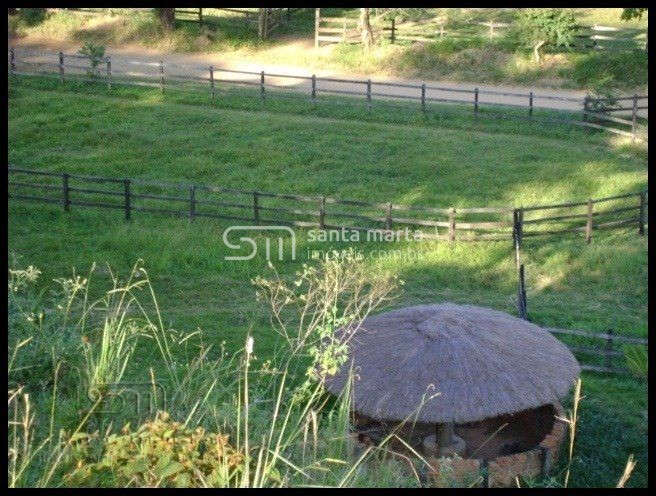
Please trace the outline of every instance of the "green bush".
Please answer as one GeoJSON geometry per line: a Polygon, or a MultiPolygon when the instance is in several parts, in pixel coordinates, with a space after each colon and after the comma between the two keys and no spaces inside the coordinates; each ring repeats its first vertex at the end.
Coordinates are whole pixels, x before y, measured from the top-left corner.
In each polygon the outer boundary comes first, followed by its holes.
{"type": "Polygon", "coordinates": [[[201,426],[191,430],[178,422],[172,421],[167,413],[160,411],[154,420],[143,424],[134,431],[126,425],[121,435],[111,435],[103,439],[103,454],[99,462],[90,462],[88,457],[95,439],[86,435],[78,436],[76,451],[81,456],[74,471],[67,477],[69,481],[76,484],[95,485],[101,480],[110,480],[113,485],[145,487],[225,487],[233,485],[237,474],[243,469],[245,457],[230,444],[228,435],[217,433],[207,433],[201,426]]]}
{"type": "Polygon", "coordinates": [[[19,16],[22,21],[28,26],[34,26],[44,21],[47,17],[47,13],[45,8],[21,8],[19,12],[19,16]]]}

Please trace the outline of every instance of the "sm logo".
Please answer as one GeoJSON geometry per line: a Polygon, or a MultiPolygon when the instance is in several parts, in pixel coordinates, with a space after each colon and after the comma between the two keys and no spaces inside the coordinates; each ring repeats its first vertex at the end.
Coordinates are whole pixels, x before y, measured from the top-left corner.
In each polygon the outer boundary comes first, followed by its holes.
{"type": "Polygon", "coordinates": [[[222,238],[225,245],[232,250],[241,250],[247,254],[238,255],[224,256],[225,260],[251,260],[258,254],[258,244],[251,236],[239,235],[245,232],[259,231],[264,233],[263,239],[264,243],[265,256],[267,260],[271,260],[272,239],[274,242],[274,250],[277,245],[278,260],[282,261],[284,258],[284,241],[287,234],[291,240],[291,260],[296,260],[296,237],[294,232],[290,227],[284,226],[232,226],[224,230],[222,238]],[[238,237],[239,242],[235,243],[230,241],[229,237],[232,233],[238,237]]]}

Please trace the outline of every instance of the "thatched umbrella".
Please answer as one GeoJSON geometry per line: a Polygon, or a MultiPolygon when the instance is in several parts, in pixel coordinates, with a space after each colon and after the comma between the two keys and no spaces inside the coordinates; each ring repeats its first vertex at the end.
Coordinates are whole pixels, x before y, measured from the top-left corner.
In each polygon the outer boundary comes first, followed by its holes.
{"type": "Polygon", "coordinates": [[[326,386],[330,392],[337,395],[342,392],[349,378],[353,377],[352,393],[354,410],[380,420],[403,421],[409,418],[420,422],[442,424],[437,437],[439,445],[443,446],[453,440],[453,423],[467,423],[538,407],[556,402],[564,396],[580,372],[579,364],[567,347],[538,326],[496,310],[474,306],[449,303],[408,307],[368,317],[359,323],[337,331],[338,338],[348,341],[349,359],[339,370],[337,374],[326,379],[326,386]]]}

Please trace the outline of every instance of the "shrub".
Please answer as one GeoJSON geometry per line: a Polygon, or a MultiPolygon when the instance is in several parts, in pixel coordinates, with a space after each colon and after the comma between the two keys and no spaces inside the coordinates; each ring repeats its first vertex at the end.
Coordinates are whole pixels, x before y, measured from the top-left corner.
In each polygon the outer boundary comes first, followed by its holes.
{"type": "Polygon", "coordinates": [[[84,484],[97,483],[98,479],[109,478],[113,484],[121,486],[154,487],[227,487],[233,485],[237,475],[243,468],[245,457],[230,444],[228,436],[220,433],[207,433],[201,426],[191,430],[178,422],[172,421],[166,412],[159,412],[154,420],[143,424],[134,431],[130,430],[129,425],[124,427],[122,434],[109,436],[103,440],[103,453],[101,461],[89,463],[84,455],[90,452],[89,445],[93,442],[93,438],[86,436],[79,436],[78,450],[83,456],[79,459],[77,467],[68,477],[71,482],[84,484]]]}
{"type": "Polygon", "coordinates": [[[45,8],[21,8],[19,12],[19,16],[24,23],[28,26],[34,26],[42,22],[46,19],[47,15],[45,8]]]}
{"type": "Polygon", "coordinates": [[[86,42],[78,52],[82,55],[89,57],[91,67],[91,71],[88,71],[87,74],[90,77],[99,77],[99,70],[98,68],[100,64],[104,59],[105,49],[104,45],[95,44],[92,42],[86,42]]]}

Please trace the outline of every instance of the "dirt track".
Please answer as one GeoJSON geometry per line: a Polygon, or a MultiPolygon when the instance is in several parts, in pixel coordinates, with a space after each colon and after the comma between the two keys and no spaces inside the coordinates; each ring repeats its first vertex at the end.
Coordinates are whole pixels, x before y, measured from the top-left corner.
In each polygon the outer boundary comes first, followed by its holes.
{"type": "MultiPolygon", "coordinates": [[[[462,92],[464,90],[472,92],[476,86],[480,89],[479,104],[504,104],[528,106],[528,97],[485,93],[486,91],[521,94],[534,93],[533,105],[538,108],[565,110],[581,110],[585,92],[578,90],[552,89],[529,87],[481,85],[435,81],[392,78],[380,76],[372,78],[372,93],[374,100],[377,93],[383,93],[391,97],[420,97],[420,89],[385,85],[375,83],[393,83],[420,86],[423,82],[430,88],[426,90],[426,98],[460,99],[473,102],[473,94],[462,92]],[[433,86],[448,89],[444,90],[429,89],[433,86]]],[[[136,71],[156,75],[157,67],[140,66],[132,62],[158,63],[162,59],[165,63],[165,73],[169,75],[181,74],[208,77],[208,66],[215,66],[215,78],[235,79],[259,83],[259,74],[250,74],[221,73],[220,69],[290,75],[310,77],[312,73],[308,69],[248,61],[223,60],[217,55],[168,53],[131,47],[107,47],[106,54],[111,57],[112,69],[118,71],[136,71]]],[[[344,90],[365,93],[367,76],[360,74],[317,70],[315,76],[342,79],[356,79],[362,82],[357,84],[331,81],[317,81],[317,91],[326,90],[344,90]]],[[[51,44],[45,45],[30,44],[17,40],[9,40],[16,50],[16,57],[25,60],[51,60],[53,55],[45,57],[30,55],[31,51],[43,51],[52,54],[58,51],[51,44]]],[[[278,78],[267,76],[267,82],[310,94],[312,82],[308,79],[278,78]]],[[[76,53],[77,47],[60,45],[59,48],[68,53],[76,53]]],[[[640,116],[647,117],[647,110],[638,112],[640,116]]],[[[641,101],[640,105],[647,105],[646,101],[641,101]]]]}

